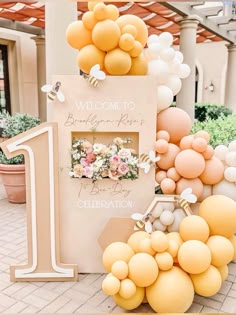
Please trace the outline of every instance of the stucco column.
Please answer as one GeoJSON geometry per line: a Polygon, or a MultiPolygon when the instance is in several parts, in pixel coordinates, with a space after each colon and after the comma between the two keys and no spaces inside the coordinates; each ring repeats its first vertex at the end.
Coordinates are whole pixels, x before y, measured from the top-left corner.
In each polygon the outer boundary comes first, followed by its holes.
{"type": "Polygon", "coordinates": [[[236,94],[235,90],[236,86],[236,44],[229,44],[227,45],[228,53],[227,72],[226,75],[225,96],[225,106],[231,109],[235,112],[236,112],[236,94]]]}
{"type": "Polygon", "coordinates": [[[184,110],[188,113],[192,120],[194,119],[195,90],[195,61],[196,39],[196,33],[199,22],[198,16],[188,16],[179,20],[180,30],[180,50],[183,54],[184,58],[184,63],[188,64],[191,70],[190,76],[182,80],[182,87],[181,91],[177,95],[177,107],[178,107],[184,110]]]}
{"type": "Polygon", "coordinates": [[[47,105],[46,107],[47,102],[45,93],[41,92],[41,88],[46,82],[46,69],[45,48],[45,37],[42,35],[38,35],[31,38],[35,41],[36,46],[37,62],[37,72],[38,92],[38,111],[39,117],[42,122],[46,121],[47,113],[47,105]]]}
{"type": "MultiPolygon", "coordinates": [[[[67,75],[70,74],[78,74],[79,71],[76,65],[76,56],[78,52],[74,48],[70,47],[66,40],[65,36],[68,25],[72,22],[77,20],[77,2],[73,2],[65,0],[45,0],[45,23],[46,27],[45,31],[46,35],[46,74],[48,84],[52,84],[52,75],[63,74],[67,75]]],[[[50,105],[49,103],[47,113],[47,120],[50,121],[50,105]]]]}

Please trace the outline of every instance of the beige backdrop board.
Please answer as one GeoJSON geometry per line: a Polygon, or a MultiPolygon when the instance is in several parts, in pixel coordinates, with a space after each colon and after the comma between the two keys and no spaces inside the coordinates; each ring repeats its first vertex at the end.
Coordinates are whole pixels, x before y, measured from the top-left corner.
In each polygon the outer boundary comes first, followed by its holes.
{"type": "Polygon", "coordinates": [[[82,76],[62,76],[53,76],[53,82],[61,81],[61,90],[67,99],[63,104],[56,100],[50,104],[48,110],[48,121],[58,122],[59,150],[59,182],[61,215],[60,219],[61,253],[61,261],[65,263],[69,262],[78,264],[80,272],[103,272],[102,259],[102,251],[97,241],[107,221],[112,217],[128,217],[135,212],[143,213],[153,198],[155,182],[155,172],[154,168],[147,174],[140,170],[138,179],[133,181],[129,180],[115,181],[108,179],[100,180],[93,184],[91,179],[70,178],[69,174],[71,163],[70,151],[72,135],[84,135],[84,133],[96,138],[95,142],[108,144],[114,135],[124,138],[128,136],[134,138],[133,146],[141,153],[148,153],[154,147],[156,130],[156,95],[155,83],[151,77],[136,76],[130,77],[108,77],[95,88],[89,84],[82,76]]]}

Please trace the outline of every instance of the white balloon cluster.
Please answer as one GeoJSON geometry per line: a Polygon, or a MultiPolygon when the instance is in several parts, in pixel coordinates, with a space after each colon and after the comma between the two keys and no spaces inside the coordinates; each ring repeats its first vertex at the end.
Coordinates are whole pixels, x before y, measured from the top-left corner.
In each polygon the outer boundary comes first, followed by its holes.
{"type": "Polygon", "coordinates": [[[218,145],[215,149],[215,156],[220,159],[224,163],[225,167],[224,174],[224,180],[222,181],[218,184],[214,186],[213,187],[213,194],[223,194],[235,200],[236,200],[236,140],[233,140],[228,146],[228,147],[224,145],[218,145]]]}
{"type": "Polygon", "coordinates": [[[183,54],[179,51],[175,51],[171,46],[173,42],[173,37],[169,32],[164,32],[159,35],[150,35],[147,42],[148,47],[145,51],[145,56],[148,61],[148,74],[156,76],[158,85],[157,90],[157,111],[159,112],[167,108],[171,105],[173,101],[173,97],[178,94],[181,89],[182,85],[181,79],[187,78],[190,73],[190,68],[187,64],[183,64],[183,54]]]}

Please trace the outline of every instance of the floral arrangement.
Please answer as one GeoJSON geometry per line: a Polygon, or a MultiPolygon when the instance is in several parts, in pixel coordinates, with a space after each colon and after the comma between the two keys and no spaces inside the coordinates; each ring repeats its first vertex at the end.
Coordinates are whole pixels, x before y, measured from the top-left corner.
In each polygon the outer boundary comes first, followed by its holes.
{"type": "Polygon", "coordinates": [[[71,156],[72,158],[72,168],[69,175],[74,178],[90,178],[94,182],[100,179],[107,178],[114,180],[130,179],[134,180],[138,178],[138,163],[139,161],[136,153],[134,149],[124,147],[124,145],[131,142],[131,139],[123,139],[119,137],[116,137],[111,144],[107,145],[99,143],[92,143],[86,139],[78,138],[73,139],[72,144],[71,156]]]}

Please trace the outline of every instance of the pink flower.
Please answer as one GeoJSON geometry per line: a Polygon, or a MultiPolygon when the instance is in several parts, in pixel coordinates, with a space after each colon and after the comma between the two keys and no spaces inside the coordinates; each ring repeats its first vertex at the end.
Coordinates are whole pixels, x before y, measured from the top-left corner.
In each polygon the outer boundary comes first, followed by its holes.
{"type": "Polygon", "coordinates": [[[84,171],[83,175],[87,177],[91,177],[89,176],[92,175],[92,168],[90,166],[86,166],[84,167],[84,171]]]}
{"type": "Polygon", "coordinates": [[[84,170],[82,165],[80,164],[76,164],[73,169],[73,171],[76,177],[77,177],[81,178],[83,175],[84,170]]]}
{"type": "Polygon", "coordinates": [[[109,170],[108,173],[109,178],[113,180],[118,180],[120,176],[119,172],[115,171],[113,171],[109,170]]]}
{"type": "Polygon", "coordinates": [[[95,161],[96,159],[96,155],[92,152],[91,152],[87,154],[86,159],[87,163],[89,164],[95,161]]]}
{"type": "Polygon", "coordinates": [[[117,164],[121,162],[119,161],[121,161],[119,156],[118,155],[114,155],[110,158],[110,162],[117,163],[117,164]]]}
{"type": "Polygon", "coordinates": [[[123,175],[127,174],[129,170],[129,168],[127,164],[125,163],[121,163],[118,168],[118,172],[123,175]]]}
{"type": "Polygon", "coordinates": [[[116,171],[119,165],[117,162],[110,162],[110,170],[112,171],[116,171]]]}
{"type": "Polygon", "coordinates": [[[81,158],[80,160],[80,164],[83,166],[87,166],[88,164],[88,160],[87,162],[86,158],[81,158]]]}
{"type": "Polygon", "coordinates": [[[81,146],[85,151],[91,151],[92,145],[89,141],[84,141],[81,146]]]}

